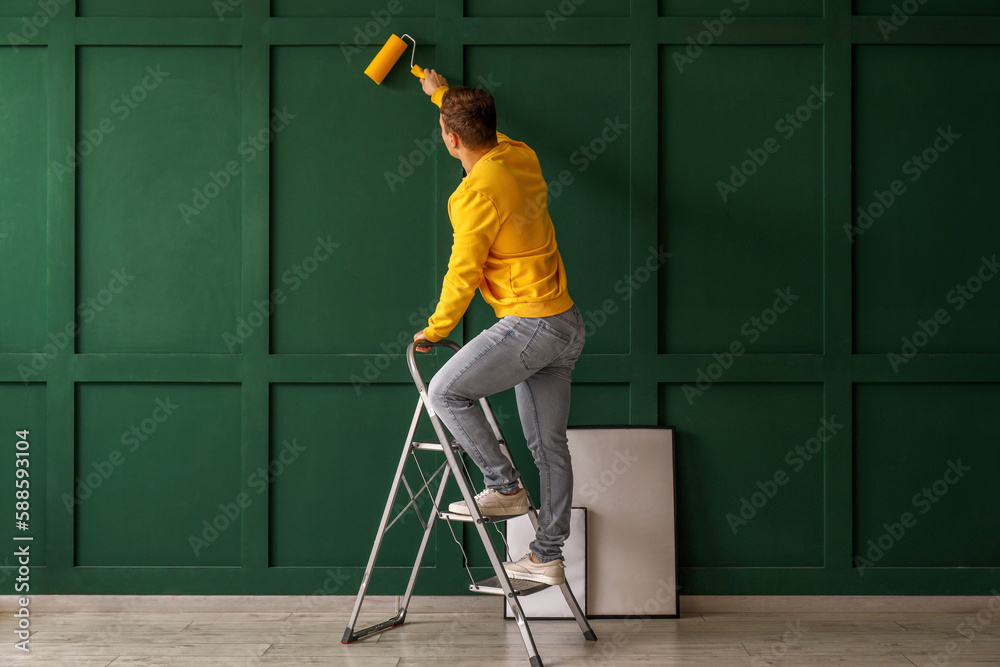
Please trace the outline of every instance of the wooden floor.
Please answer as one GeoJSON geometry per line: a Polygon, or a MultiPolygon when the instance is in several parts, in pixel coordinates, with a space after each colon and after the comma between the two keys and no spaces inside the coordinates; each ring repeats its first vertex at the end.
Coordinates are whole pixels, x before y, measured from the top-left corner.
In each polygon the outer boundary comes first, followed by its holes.
{"type": "MultiPolygon", "coordinates": [[[[383,667],[527,666],[526,654],[515,624],[502,620],[498,601],[456,604],[445,598],[414,599],[405,625],[347,646],[340,644],[350,609],[349,597],[318,609],[260,598],[243,598],[234,604],[188,603],[179,597],[152,604],[139,597],[85,608],[54,602],[39,603],[31,612],[31,655],[13,649],[14,622],[9,604],[4,605],[0,626],[2,665],[57,665],[61,667],[127,667],[150,666],[219,667],[262,665],[311,665],[383,667]]],[[[1000,617],[985,607],[977,613],[889,612],[688,612],[679,619],[593,620],[598,642],[585,642],[574,621],[531,622],[531,627],[546,667],[577,665],[651,665],[697,667],[731,667],[759,665],[869,667],[982,667],[1000,664],[1000,617]]],[[[392,616],[392,599],[373,600],[369,625],[392,616]]]]}

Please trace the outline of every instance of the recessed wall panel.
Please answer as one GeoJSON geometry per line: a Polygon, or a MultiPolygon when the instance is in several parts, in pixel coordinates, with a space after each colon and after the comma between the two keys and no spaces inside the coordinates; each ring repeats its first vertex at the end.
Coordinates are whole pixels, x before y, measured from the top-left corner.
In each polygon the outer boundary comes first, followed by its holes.
{"type": "Polygon", "coordinates": [[[0,5],[0,16],[17,17],[26,17],[30,21],[34,14],[40,11],[36,0],[4,0],[0,5]]]}
{"type": "Polygon", "coordinates": [[[64,149],[65,158],[51,167],[58,180],[77,178],[77,323],[80,328],[78,350],[82,352],[160,352],[240,353],[239,328],[241,285],[241,176],[244,165],[261,154],[268,128],[242,128],[240,49],[215,47],[81,47],[78,52],[78,85],[77,144],[64,149]]]}
{"type": "MultiPolygon", "coordinates": [[[[272,353],[383,353],[403,339],[404,347],[423,326],[439,295],[442,275],[436,273],[435,235],[452,235],[446,216],[435,209],[435,162],[448,154],[441,147],[438,111],[405,66],[397,66],[379,87],[362,72],[378,49],[371,46],[349,61],[339,47],[277,47],[272,50],[273,105],[295,116],[272,145],[271,178],[271,289],[282,296],[271,317],[272,353]]],[[[433,63],[433,49],[423,48],[421,52],[433,63]]]]}
{"type": "Polygon", "coordinates": [[[77,385],[75,466],[73,496],[62,498],[64,511],[73,512],[75,520],[75,565],[122,566],[240,566],[243,512],[249,505],[241,495],[253,485],[242,481],[241,411],[240,386],[229,384],[151,383],[86,383],[77,385]]]}
{"type": "MultiPolygon", "coordinates": [[[[1000,351],[1000,268],[1000,226],[996,225],[1000,196],[996,183],[995,155],[1000,149],[1000,127],[986,110],[1000,100],[1000,46],[940,46],[856,46],[854,77],[854,184],[851,222],[844,220],[842,243],[854,243],[854,352],[916,355],[920,353],[994,353],[1000,351]]],[[[906,363],[887,361],[899,372],[906,363]]]]}
{"type": "Polygon", "coordinates": [[[366,36],[381,46],[392,32],[399,35],[407,31],[404,27],[394,22],[395,18],[420,17],[429,17],[435,14],[434,0],[389,0],[379,3],[374,3],[363,0],[340,0],[334,3],[327,0],[271,0],[272,16],[293,18],[298,17],[359,17],[358,26],[360,28],[359,43],[364,42],[366,36]]]}
{"type": "Polygon", "coordinates": [[[660,424],[675,426],[677,442],[678,530],[679,563],[681,567],[815,567],[823,565],[824,456],[826,448],[838,446],[838,438],[847,439],[845,415],[824,414],[822,384],[769,384],[717,383],[700,390],[693,383],[660,385],[660,424]]]}
{"type": "Polygon", "coordinates": [[[553,32],[566,23],[567,19],[579,17],[624,17],[629,15],[629,3],[625,0],[591,0],[578,2],[558,0],[511,0],[501,3],[488,0],[465,0],[465,17],[527,17],[546,18],[553,32]]]}
{"type": "Polygon", "coordinates": [[[822,351],[823,275],[823,110],[830,97],[848,92],[824,86],[821,48],[814,46],[712,46],[693,59],[683,46],[664,46],[660,55],[660,240],[671,256],[659,271],[659,349],[661,353],[704,353],[728,351],[735,345],[744,353],[817,353],[822,351]]]}
{"type": "Polygon", "coordinates": [[[0,292],[0,353],[30,351],[46,344],[47,256],[47,96],[47,50],[43,48],[0,48],[0,116],[3,120],[3,130],[0,134],[0,222],[0,264],[3,268],[4,288],[0,292]]]}
{"type": "Polygon", "coordinates": [[[132,0],[77,0],[77,14],[82,17],[143,17],[210,18],[242,18],[243,0],[171,0],[165,3],[151,2],[136,2],[132,0]]]}
{"type": "Polygon", "coordinates": [[[854,14],[861,14],[891,17],[895,12],[898,22],[910,16],[965,16],[982,15],[987,16],[1000,14],[1000,6],[991,0],[910,0],[904,3],[897,0],[854,0],[854,14]]]}
{"type": "Polygon", "coordinates": [[[660,16],[702,16],[723,19],[728,22],[734,17],[778,17],[823,16],[823,0],[659,0],[660,16]]]}
{"type": "MultiPolygon", "coordinates": [[[[270,565],[275,566],[345,566],[364,567],[387,499],[418,396],[413,385],[377,384],[357,390],[349,384],[279,384],[271,386],[271,428],[270,459],[283,463],[281,474],[274,475],[270,485],[270,565]]],[[[423,530],[412,506],[389,532],[380,553],[379,566],[412,566],[423,530]]],[[[444,461],[441,453],[421,453],[421,463],[428,477],[444,461]]],[[[424,484],[413,461],[408,464],[408,479],[414,492],[424,484]]],[[[425,521],[432,505],[426,492],[416,504],[425,521]]],[[[393,517],[410,501],[405,489],[400,490],[393,517]]],[[[427,440],[434,438],[425,419],[425,428],[418,437],[427,440]]],[[[433,548],[423,562],[433,567],[435,559],[433,548]]]]}
{"type": "Polygon", "coordinates": [[[854,387],[854,569],[905,567],[1000,567],[1000,516],[987,508],[994,494],[1000,469],[1000,450],[996,447],[998,431],[994,420],[984,420],[982,416],[994,413],[1000,401],[1000,386],[991,383],[861,384],[854,387]]]}

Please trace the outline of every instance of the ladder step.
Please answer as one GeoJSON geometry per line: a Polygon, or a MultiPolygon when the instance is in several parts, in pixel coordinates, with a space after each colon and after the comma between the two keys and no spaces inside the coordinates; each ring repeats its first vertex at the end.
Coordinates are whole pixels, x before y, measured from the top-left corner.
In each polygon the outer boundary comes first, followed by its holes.
{"type": "MultiPolygon", "coordinates": [[[[506,595],[502,588],[498,577],[494,576],[469,586],[471,591],[480,593],[505,596],[506,595]]],[[[529,595],[540,591],[550,587],[549,585],[531,581],[515,579],[511,578],[510,582],[514,590],[515,594],[520,596],[529,595]]]]}
{"type": "MultiPolygon", "coordinates": [[[[474,518],[470,515],[447,512],[439,512],[438,518],[450,521],[465,522],[474,522],[474,518]]],[[[516,517],[512,516],[484,516],[482,518],[484,523],[496,523],[503,522],[516,517]]]]}
{"type": "MultiPolygon", "coordinates": [[[[412,441],[411,446],[414,450],[444,452],[443,447],[440,442],[434,441],[425,442],[421,441],[412,441]]],[[[455,447],[459,444],[454,440],[450,440],[449,443],[453,449],[455,447]]]]}

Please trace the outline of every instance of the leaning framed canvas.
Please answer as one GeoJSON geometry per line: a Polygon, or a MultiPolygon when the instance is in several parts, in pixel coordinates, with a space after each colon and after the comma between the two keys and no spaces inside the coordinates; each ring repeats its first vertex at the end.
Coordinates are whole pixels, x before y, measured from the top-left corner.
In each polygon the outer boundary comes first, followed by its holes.
{"type": "MultiPolygon", "coordinates": [[[[571,511],[570,535],[563,547],[566,578],[578,603],[585,613],[587,609],[586,570],[586,537],[587,517],[585,508],[573,507],[571,511]]],[[[525,618],[535,620],[572,619],[573,615],[560,590],[556,587],[551,587],[520,599],[525,618]]],[[[531,542],[535,537],[535,531],[527,514],[506,521],[508,553],[508,560],[514,560],[527,553],[531,542]]],[[[504,603],[504,617],[512,619],[514,616],[509,605],[504,603]]]]}
{"type": "Polygon", "coordinates": [[[587,507],[587,615],[597,617],[646,617],[675,618],[679,616],[677,577],[675,454],[674,427],[638,426],[589,426],[568,428],[568,438],[574,474],[574,507],[587,507]]]}

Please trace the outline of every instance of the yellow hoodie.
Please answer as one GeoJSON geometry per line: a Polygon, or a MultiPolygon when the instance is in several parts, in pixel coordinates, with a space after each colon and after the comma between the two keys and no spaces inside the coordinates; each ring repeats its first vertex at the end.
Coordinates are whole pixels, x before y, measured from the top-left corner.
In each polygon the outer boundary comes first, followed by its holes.
{"type": "MultiPolygon", "coordinates": [[[[449,199],[448,210],[454,233],[453,247],[439,302],[423,333],[427,340],[435,342],[445,338],[462,318],[478,286],[484,300],[492,306],[497,316],[544,317],[564,312],[573,306],[567,287],[566,273],[556,242],[554,229],[546,205],[547,189],[536,154],[526,145],[497,132],[498,144],[478,161],[449,199]]],[[[447,87],[441,87],[432,95],[432,101],[439,106],[447,87]]]]}

